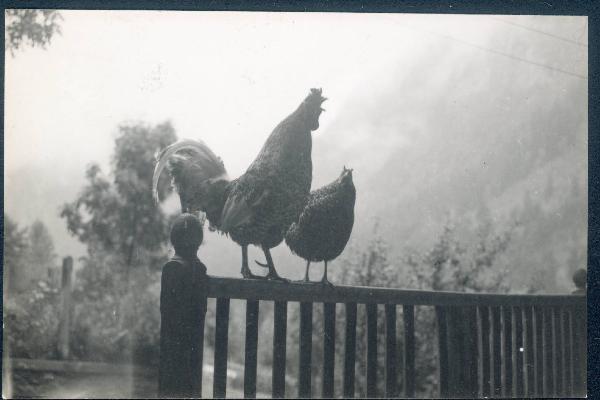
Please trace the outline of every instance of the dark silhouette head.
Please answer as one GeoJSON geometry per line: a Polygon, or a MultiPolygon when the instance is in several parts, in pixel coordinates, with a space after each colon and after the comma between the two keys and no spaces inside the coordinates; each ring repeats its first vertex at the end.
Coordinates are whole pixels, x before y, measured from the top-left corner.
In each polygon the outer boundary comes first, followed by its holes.
{"type": "Polygon", "coordinates": [[[310,130],[313,131],[319,128],[319,117],[322,111],[325,110],[321,107],[322,103],[328,99],[322,96],[322,89],[316,89],[312,88],[310,93],[303,102],[300,106],[300,110],[303,114],[302,118],[307,122],[310,130]]]}
{"type": "Polygon", "coordinates": [[[586,288],[587,278],[587,270],[582,268],[579,268],[573,275],[573,281],[577,289],[584,289],[586,288]]]}
{"type": "Polygon", "coordinates": [[[198,249],[203,240],[203,229],[202,224],[198,218],[192,214],[184,213],[175,218],[172,227],[170,235],[170,239],[177,255],[186,258],[191,258],[196,257],[198,249]]]}

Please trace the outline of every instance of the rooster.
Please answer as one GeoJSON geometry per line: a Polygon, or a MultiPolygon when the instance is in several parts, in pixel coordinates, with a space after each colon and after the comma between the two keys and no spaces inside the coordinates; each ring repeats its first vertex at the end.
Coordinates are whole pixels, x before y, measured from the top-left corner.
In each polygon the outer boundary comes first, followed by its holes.
{"type": "Polygon", "coordinates": [[[237,179],[230,180],[222,161],[202,141],[184,140],[173,144],[164,149],[158,156],[153,178],[153,195],[158,202],[157,184],[161,173],[166,166],[170,172],[174,186],[180,197],[182,212],[204,212],[209,222],[209,229],[226,234],[242,247],[242,276],[246,278],[263,278],[252,273],[248,265],[248,245],[253,244],[261,247],[265,255],[268,269],[267,279],[286,281],[277,274],[269,249],[280,244],[290,225],[297,220],[307,201],[312,179],[312,141],[311,132],[318,129],[322,103],[326,100],[320,89],[311,89],[310,93],[294,112],[277,125],[246,172],[237,179]]]}
{"type": "Polygon", "coordinates": [[[307,203],[298,220],[291,225],[285,236],[286,243],[293,253],[301,257],[307,261],[304,282],[309,282],[309,271],[310,263],[324,261],[324,272],[321,282],[322,284],[331,285],[327,278],[327,266],[328,262],[338,257],[344,249],[350,237],[354,221],[354,211],[356,192],[352,177],[352,170],[344,167],[342,172],[336,180],[321,188],[311,192],[307,203]]]}

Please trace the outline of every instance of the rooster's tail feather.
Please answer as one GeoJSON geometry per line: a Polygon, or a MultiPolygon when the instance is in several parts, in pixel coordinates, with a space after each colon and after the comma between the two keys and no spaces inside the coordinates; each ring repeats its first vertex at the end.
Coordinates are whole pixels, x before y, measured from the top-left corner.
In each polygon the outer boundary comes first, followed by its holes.
{"type": "Polygon", "coordinates": [[[155,201],[159,203],[158,188],[158,182],[161,174],[170,159],[176,164],[185,161],[189,161],[190,168],[194,171],[194,177],[201,181],[208,179],[217,180],[229,180],[225,168],[221,159],[215,155],[203,141],[186,139],[174,143],[162,150],[156,157],[157,161],[153,176],[152,190],[155,201]],[[178,155],[172,158],[174,154],[182,150],[187,150],[190,155],[182,157],[178,155]]]}

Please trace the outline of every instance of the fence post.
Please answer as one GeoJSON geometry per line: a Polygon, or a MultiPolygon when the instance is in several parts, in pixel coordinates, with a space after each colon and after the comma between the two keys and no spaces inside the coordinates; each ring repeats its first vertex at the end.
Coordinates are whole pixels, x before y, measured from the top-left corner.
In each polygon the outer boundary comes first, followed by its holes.
{"type": "Polygon", "coordinates": [[[176,250],[176,255],[164,265],[162,270],[160,303],[161,321],[159,378],[158,392],[160,397],[202,397],[202,377],[204,326],[206,310],[207,278],[206,269],[196,256],[197,249],[202,241],[202,227],[197,218],[189,214],[183,214],[175,220],[171,233],[171,240],[176,250]]]}
{"type": "Polygon", "coordinates": [[[73,259],[69,256],[63,259],[62,268],[61,300],[61,316],[58,343],[58,348],[59,358],[66,361],[69,357],[70,349],[71,302],[72,282],[73,259]]]}

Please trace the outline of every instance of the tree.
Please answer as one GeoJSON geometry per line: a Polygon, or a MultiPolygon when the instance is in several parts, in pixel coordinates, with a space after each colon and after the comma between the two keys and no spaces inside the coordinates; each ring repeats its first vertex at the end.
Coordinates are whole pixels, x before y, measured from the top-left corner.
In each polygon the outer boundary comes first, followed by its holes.
{"type": "Polygon", "coordinates": [[[56,267],[56,262],[57,256],[54,250],[53,240],[46,227],[41,221],[37,220],[29,227],[29,245],[27,261],[32,273],[32,278],[37,279],[45,279],[51,269],[56,267]]]}
{"type": "MultiPolygon", "coordinates": [[[[60,215],[67,221],[68,230],[82,242],[88,246],[88,253],[104,252],[115,257],[114,261],[123,266],[127,274],[132,268],[146,265],[153,260],[156,250],[163,250],[168,238],[168,219],[162,210],[155,204],[150,191],[154,166],[154,155],[160,150],[177,139],[173,128],[169,122],[152,127],[139,124],[121,126],[115,144],[115,151],[112,161],[112,182],[104,175],[97,164],[90,165],[86,172],[87,184],[73,202],[64,205],[60,215]]],[[[162,179],[159,185],[160,192],[164,195],[169,187],[167,179],[162,179]]]]}
{"type": "Polygon", "coordinates": [[[46,358],[54,356],[55,343],[58,331],[59,311],[59,301],[58,290],[49,286],[45,280],[46,275],[38,276],[38,280],[35,284],[31,284],[31,278],[37,276],[32,273],[32,254],[44,254],[50,258],[53,253],[52,240],[42,223],[35,223],[28,229],[20,229],[16,223],[5,214],[4,219],[4,320],[4,339],[12,357],[46,358]],[[51,252],[37,252],[41,247],[51,252]],[[43,244],[39,249],[37,244],[43,244]]]}
{"type": "MultiPolygon", "coordinates": [[[[88,167],[86,173],[87,182],[75,200],[62,206],[61,216],[65,219],[69,231],[87,246],[87,255],[81,259],[81,266],[73,295],[75,302],[73,353],[82,359],[121,361],[135,359],[146,363],[157,360],[158,338],[160,316],[159,312],[160,268],[166,260],[169,228],[169,218],[154,202],[151,192],[151,185],[156,153],[177,139],[171,123],[166,122],[152,127],[141,124],[126,125],[120,126],[112,159],[110,176],[104,175],[98,165],[93,164],[88,167]]],[[[159,183],[159,190],[164,197],[169,189],[168,179],[165,175],[159,183]]]]}
{"type": "Polygon", "coordinates": [[[6,293],[11,289],[18,287],[21,283],[18,275],[23,273],[26,267],[27,241],[27,233],[26,229],[20,229],[18,225],[7,215],[3,214],[4,228],[4,275],[3,279],[4,283],[4,293],[6,293]]]}
{"type": "Polygon", "coordinates": [[[61,15],[58,11],[54,10],[18,9],[7,9],[5,12],[6,32],[5,41],[5,49],[10,51],[12,56],[25,44],[34,47],[38,46],[45,49],[55,34],[60,34],[61,30],[58,21],[62,19],[61,15]]]}

